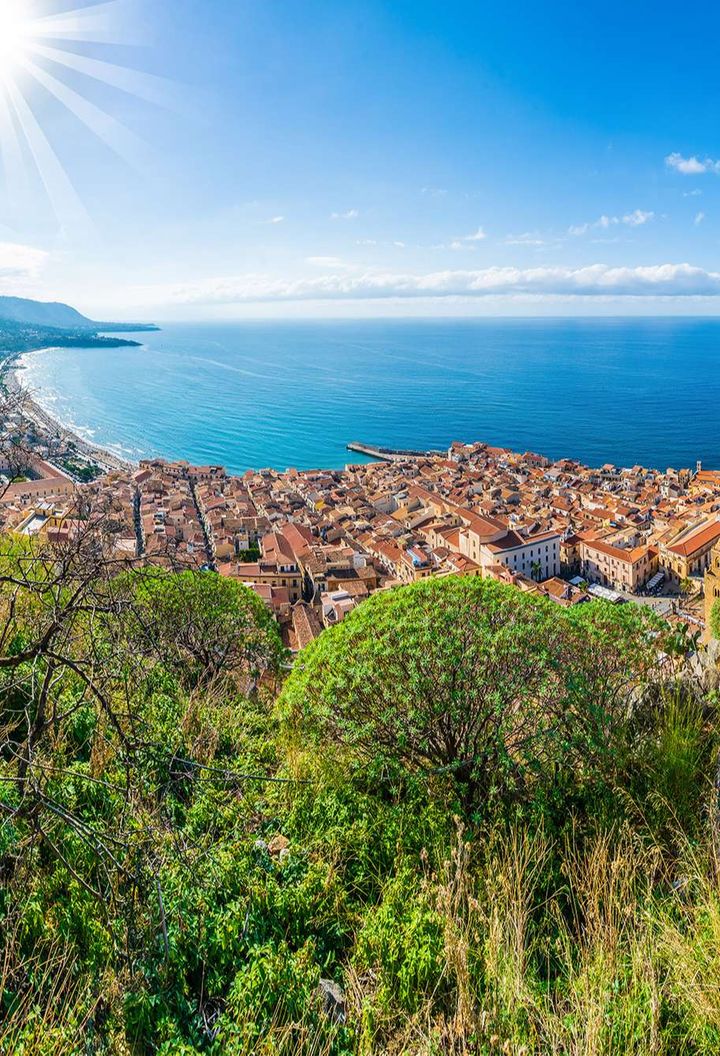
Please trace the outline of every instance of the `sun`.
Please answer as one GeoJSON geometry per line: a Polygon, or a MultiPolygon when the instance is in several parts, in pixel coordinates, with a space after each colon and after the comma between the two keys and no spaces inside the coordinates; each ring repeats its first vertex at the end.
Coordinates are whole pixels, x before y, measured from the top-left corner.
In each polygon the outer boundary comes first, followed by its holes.
{"type": "Polygon", "coordinates": [[[28,10],[28,5],[21,0],[0,0],[0,76],[4,77],[8,75],[24,57],[32,28],[32,16],[28,10]]]}
{"type": "Polygon", "coordinates": [[[0,0],[0,225],[16,221],[22,207],[34,213],[34,204],[28,204],[29,169],[34,169],[60,228],[89,220],[61,156],[75,162],[83,155],[82,131],[91,133],[116,155],[136,169],[140,167],[139,158],[146,156],[145,145],[113,115],[112,89],[119,107],[127,109],[122,99],[130,95],[173,110],[174,85],[162,78],[107,60],[107,46],[143,43],[136,35],[132,14],[133,0],[0,0]],[[70,143],[66,134],[59,142],[52,140],[59,106],[78,123],[70,143]],[[103,105],[98,102],[98,88],[102,89],[103,105]]]}

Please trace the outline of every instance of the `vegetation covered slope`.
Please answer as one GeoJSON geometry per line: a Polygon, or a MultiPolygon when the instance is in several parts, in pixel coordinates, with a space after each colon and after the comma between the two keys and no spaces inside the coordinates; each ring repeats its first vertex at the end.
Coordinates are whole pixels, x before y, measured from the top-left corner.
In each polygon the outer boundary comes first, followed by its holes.
{"type": "Polygon", "coordinates": [[[0,296],[0,319],[10,322],[47,329],[64,329],[81,332],[137,330],[158,329],[153,325],[130,323],[103,323],[91,320],[70,306],[59,302],[44,302],[23,298],[0,296]]]}
{"type": "Polygon", "coordinates": [[[24,298],[1,296],[0,301],[0,317],[17,322],[52,327],[89,329],[94,326],[93,322],[75,309],[65,304],[58,302],[42,302],[24,298]]]}
{"type": "Polygon", "coordinates": [[[32,1053],[331,1054],[414,1053],[710,1054],[720,1051],[720,897],[718,890],[717,716],[715,695],[682,677],[682,644],[642,609],[595,604],[572,611],[477,578],[434,580],[375,596],[304,651],[291,672],[274,624],[254,594],[213,574],[115,573],[91,547],[52,558],[14,541],[0,558],[0,698],[2,709],[0,924],[3,933],[1,1050],[32,1053]]]}
{"type": "Polygon", "coordinates": [[[32,324],[20,323],[3,319],[0,315],[0,356],[23,353],[51,347],[56,348],[115,348],[133,346],[139,346],[139,342],[124,339],[99,336],[96,329],[61,329],[32,324]]]}
{"type": "Polygon", "coordinates": [[[100,331],[120,333],[158,329],[154,325],[106,323],[93,322],[71,307],[60,303],[49,303],[11,297],[0,297],[0,355],[17,354],[49,347],[70,348],[103,348],[110,349],[128,346],[140,346],[138,341],[100,336],[100,331]]]}

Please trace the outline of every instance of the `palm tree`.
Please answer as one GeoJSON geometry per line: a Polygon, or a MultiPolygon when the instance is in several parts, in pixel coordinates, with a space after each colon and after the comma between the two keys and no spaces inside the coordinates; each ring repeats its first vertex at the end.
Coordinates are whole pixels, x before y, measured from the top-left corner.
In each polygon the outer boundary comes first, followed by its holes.
{"type": "Polygon", "coordinates": [[[536,560],[531,562],[531,578],[539,583],[542,571],[542,566],[540,561],[536,560]]]}
{"type": "Polygon", "coordinates": [[[684,577],[679,584],[679,591],[681,596],[686,597],[692,593],[694,585],[692,580],[688,577],[684,577]]]}

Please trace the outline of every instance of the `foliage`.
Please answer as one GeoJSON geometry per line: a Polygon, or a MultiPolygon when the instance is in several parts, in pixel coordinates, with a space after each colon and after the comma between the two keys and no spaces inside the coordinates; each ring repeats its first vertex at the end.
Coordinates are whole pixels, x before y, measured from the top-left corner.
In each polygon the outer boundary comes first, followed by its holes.
{"type": "Polygon", "coordinates": [[[641,607],[592,604],[568,608],[475,578],[427,582],[375,596],[306,650],[275,701],[285,658],[275,626],[249,590],[211,574],[125,570],[92,563],[93,546],[47,555],[25,540],[5,540],[0,548],[0,934],[0,1051],[27,1053],[338,1056],[466,1054],[708,1056],[720,1050],[718,853],[720,830],[715,779],[719,747],[715,696],[686,675],[670,648],[672,632],[641,607]],[[342,985],[345,1004],[332,1015],[318,989],[320,978],[342,985]]]}
{"type": "Polygon", "coordinates": [[[211,681],[222,675],[236,675],[241,672],[254,681],[265,671],[277,669],[284,657],[276,623],[258,596],[238,582],[209,573],[170,573],[155,569],[135,578],[134,600],[128,646],[159,657],[175,675],[179,675],[188,688],[211,681]]]}
{"type": "Polygon", "coordinates": [[[720,638],[720,598],[712,604],[710,619],[710,627],[713,638],[717,639],[720,638]]]}
{"type": "Polygon", "coordinates": [[[654,624],[646,610],[599,605],[563,610],[550,601],[474,577],[427,580],[397,591],[377,595],[313,643],[285,686],[279,707],[302,735],[344,743],[375,767],[400,762],[414,773],[447,772],[457,780],[467,806],[515,796],[524,799],[552,781],[560,768],[572,767],[579,780],[611,762],[618,745],[613,726],[624,723],[632,679],[651,677],[655,663],[654,624]]]}
{"type": "Polygon", "coordinates": [[[240,562],[248,563],[257,562],[261,556],[260,548],[256,545],[244,550],[240,551],[239,558],[240,562]]]}

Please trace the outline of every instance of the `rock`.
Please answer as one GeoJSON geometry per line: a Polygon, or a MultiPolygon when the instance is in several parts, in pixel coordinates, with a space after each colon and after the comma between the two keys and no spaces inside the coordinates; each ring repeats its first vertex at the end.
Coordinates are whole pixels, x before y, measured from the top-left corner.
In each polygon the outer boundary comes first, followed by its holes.
{"type": "Polygon", "coordinates": [[[254,848],[259,851],[263,852],[268,852],[268,846],[266,842],[262,838],[257,838],[254,844],[254,848]]]}
{"type": "Polygon", "coordinates": [[[285,836],[278,834],[271,839],[268,844],[268,851],[272,856],[279,855],[284,850],[289,849],[289,840],[285,836]]]}
{"type": "Polygon", "coordinates": [[[281,862],[290,856],[290,850],[287,846],[279,852],[278,859],[281,862]]]}
{"type": "Polygon", "coordinates": [[[324,1012],[329,1018],[335,1022],[343,1024],[346,1020],[346,1004],[344,992],[340,986],[332,980],[321,978],[318,985],[318,994],[321,1000],[324,1012]]]}

